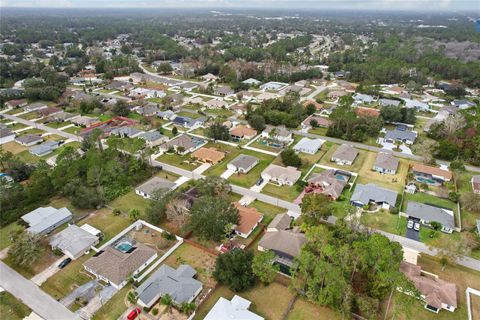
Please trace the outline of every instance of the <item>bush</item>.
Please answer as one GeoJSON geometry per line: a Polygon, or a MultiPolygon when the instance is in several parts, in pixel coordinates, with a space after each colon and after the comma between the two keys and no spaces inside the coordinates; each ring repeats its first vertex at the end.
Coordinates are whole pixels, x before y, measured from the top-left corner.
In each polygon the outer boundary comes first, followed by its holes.
{"type": "Polygon", "coordinates": [[[399,212],[398,208],[396,207],[391,207],[389,211],[390,211],[391,214],[398,214],[399,212]]]}
{"type": "Polygon", "coordinates": [[[112,212],[112,213],[114,216],[118,216],[122,213],[121,212],[118,208],[114,208],[112,212]]]}
{"type": "Polygon", "coordinates": [[[449,192],[448,196],[449,200],[451,200],[453,202],[457,203],[459,201],[459,197],[458,193],[454,192],[449,192]]]}
{"type": "Polygon", "coordinates": [[[158,315],[159,311],[158,308],[154,308],[152,311],[152,313],[154,316],[158,315]]]}
{"type": "Polygon", "coordinates": [[[173,234],[167,231],[163,231],[165,232],[161,232],[163,233],[161,234],[163,238],[167,240],[172,241],[176,240],[176,236],[173,234]]]}

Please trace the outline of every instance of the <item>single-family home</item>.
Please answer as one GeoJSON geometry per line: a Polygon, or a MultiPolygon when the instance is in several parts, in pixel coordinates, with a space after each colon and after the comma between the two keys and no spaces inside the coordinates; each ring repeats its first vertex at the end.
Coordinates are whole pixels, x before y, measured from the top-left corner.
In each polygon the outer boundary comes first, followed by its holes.
{"type": "Polygon", "coordinates": [[[254,97],[256,101],[261,102],[265,101],[279,98],[280,96],[279,94],[270,92],[262,92],[262,93],[254,97]]]}
{"type": "Polygon", "coordinates": [[[15,140],[16,142],[24,146],[32,146],[39,143],[43,142],[43,138],[39,135],[30,134],[27,134],[16,137],[15,140]]]}
{"type": "Polygon", "coordinates": [[[36,111],[47,108],[48,106],[44,103],[40,102],[37,102],[30,104],[24,107],[24,111],[31,112],[36,111]]]}
{"type": "Polygon", "coordinates": [[[347,91],[339,90],[328,91],[327,96],[328,98],[335,99],[348,95],[347,91]]]}
{"type": "Polygon", "coordinates": [[[176,185],[175,183],[165,179],[158,177],[154,177],[139,186],[135,190],[136,194],[150,200],[155,193],[159,193],[163,194],[173,189],[176,185]]]}
{"type": "Polygon", "coordinates": [[[203,104],[208,108],[211,109],[216,109],[226,107],[228,106],[228,103],[226,101],[219,99],[214,99],[216,98],[209,100],[203,104]]]}
{"type": "Polygon", "coordinates": [[[231,88],[227,86],[219,86],[214,88],[214,94],[220,96],[226,96],[234,94],[234,90],[231,88]]]}
{"type": "Polygon", "coordinates": [[[10,100],[4,103],[5,107],[10,108],[18,108],[27,106],[28,102],[26,99],[13,99],[15,100],[10,100]]]}
{"type": "Polygon", "coordinates": [[[429,225],[433,222],[439,222],[442,226],[442,231],[446,233],[452,233],[455,228],[455,219],[453,211],[448,209],[422,203],[414,202],[408,202],[407,207],[406,213],[407,217],[416,219],[420,221],[423,225],[429,225]]]}
{"type": "Polygon", "coordinates": [[[259,159],[253,156],[241,154],[234,159],[229,163],[227,165],[227,169],[239,173],[248,173],[259,161],[259,159]]]}
{"type": "Polygon", "coordinates": [[[168,151],[169,149],[173,149],[178,153],[182,155],[186,154],[194,150],[201,145],[205,143],[205,141],[201,139],[191,136],[184,134],[182,134],[160,145],[160,150],[164,152],[168,151]]]}
{"type": "Polygon", "coordinates": [[[443,309],[454,312],[457,307],[457,289],[455,283],[448,282],[428,272],[424,272],[420,266],[404,261],[402,261],[400,265],[400,270],[406,277],[406,278],[412,282],[421,295],[421,299],[425,302],[425,309],[437,313],[443,309]]]}
{"type": "Polygon", "coordinates": [[[72,123],[82,127],[87,127],[95,123],[99,122],[99,119],[97,118],[85,116],[80,116],[70,120],[72,123]]]}
{"type": "Polygon", "coordinates": [[[142,133],[137,137],[144,140],[145,140],[146,145],[150,147],[153,147],[161,144],[165,142],[169,139],[167,136],[163,135],[158,131],[156,130],[152,130],[154,131],[150,131],[142,133]]]}
{"type": "Polygon", "coordinates": [[[134,277],[144,270],[150,264],[157,258],[158,254],[156,250],[142,243],[130,241],[125,239],[121,239],[113,244],[108,246],[104,249],[93,256],[83,264],[84,268],[98,279],[107,282],[117,289],[123,288],[127,283],[130,276],[134,277]]]}
{"type": "Polygon", "coordinates": [[[141,307],[150,308],[163,296],[168,294],[172,299],[173,303],[178,306],[184,303],[190,303],[199,295],[203,287],[203,284],[195,278],[197,271],[190,266],[184,263],[176,269],[164,264],[142,283],[135,291],[138,298],[137,302],[141,307]]]}
{"type": "Polygon", "coordinates": [[[105,86],[105,89],[112,90],[124,91],[128,91],[134,88],[134,85],[129,82],[119,81],[115,80],[105,86]]]}
{"type": "Polygon", "coordinates": [[[292,186],[301,176],[301,172],[297,168],[289,166],[287,167],[283,167],[275,164],[271,164],[261,173],[261,177],[265,180],[270,182],[272,181],[276,183],[281,186],[284,185],[292,186]]]}
{"type": "Polygon", "coordinates": [[[15,134],[11,129],[7,128],[0,128],[0,144],[4,144],[15,140],[15,134]]]}
{"type": "Polygon", "coordinates": [[[430,110],[430,106],[426,103],[416,100],[409,99],[407,98],[403,98],[403,100],[405,103],[405,107],[408,108],[412,108],[416,109],[420,111],[424,111],[425,112],[430,110]]]}
{"type": "Polygon", "coordinates": [[[99,238],[84,229],[79,227],[75,225],[69,225],[67,228],[56,234],[51,237],[49,241],[52,249],[59,249],[66,255],[70,258],[74,260],[80,257],[84,254],[89,251],[91,247],[95,245],[99,242],[99,238]]]}
{"type": "Polygon", "coordinates": [[[51,207],[40,207],[22,216],[21,219],[30,226],[25,230],[33,234],[45,234],[49,233],[61,225],[71,220],[73,216],[71,212],[65,207],[58,209],[51,207]]]}
{"type": "Polygon", "coordinates": [[[293,136],[292,131],[288,129],[284,126],[280,126],[274,127],[276,126],[267,125],[265,129],[262,131],[261,136],[266,139],[270,140],[270,145],[280,147],[282,147],[289,144],[293,141],[293,136]]]}
{"type": "Polygon", "coordinates": [[[380,98],[379,101],[380,106],[384,107],[393,106],[398,107],[400,105],[401,101],[392,99],[380,98]]]}
{"type": "Polygon", "coordinates": [[[424,183],[432,185],[440,185],[451,180],[452,178],[452,173],[446,169],[434,167],[419,163],[416,163],[412,168],[412,173],[414,174],[415,178],[418,182],[424,183]]]}
{"type": "Polygon", "coordinates": [[[260,90],[265,91],[278,91],[287,86],[289,85],[287,83],[275,82],[268,82],[260,86],[260,90]]]}
{"type": "Polygon", "coordinates": [[[119,136],[117,137],[126,138],[133,138],[139,136],[139,135],[144,133],[144,131],[142,131],[134,127],[128,126],[121,126],[110,131],[110,135],[119,136]]]}
{"type": "Polygon", "coordinates": [[[236,320],[264,320],[264,318],[260,316],[249,310],[251,302],[237,295],[233,295],[235,296],[230,300],[220,297],[218,300],[205,317],[204,320],[217,320],[221,319],[236,320]]]}
{"type": "Polygon", "coordinates": [[[171,110],[167,110],[165,111],[159,111],[157,114],[158,117],[163,119],[171,121],[177,117],[177,115],[171,110]]]}
{"type": "Polygon", "coordinates": [[[417,133],[413,131],[403,130],[398,130],[397,128],[393,130],[387,130],[385,134],[384,140],[387,142],[392,143],[400,142],[401,143],[405,143],[409,145],[413,144],[415,142],[417,135],[417,133]]]}
{"type": "Polygon", "coordinates": [[[353,98],[357,104],[360,103],[366,103],[368,104],[373,102],[374,100],[374,99],[371,95],[365,94],[357,93],[353,95],[353,98]]]}
{"type": "Polygon", "coordinates": [[[63,141],[60,141],[48,140],[40,144],[33,146],[29,148],[29,152],[34,155],[40,157],[44,156],[52,152],[56,149],[59,148],[63,141]]]}
{"type": "Polygon", "coordinates": [[[358,150],[351,146],[344,144],[343,144],[336,149],[331,158],[331,162],[335,162],[339,165],[352,165],[354,161],[358,155],[358,150]]]}
{"type": "Polygon", "coordinates": [[[264,216],[254,208],[245,207],[237,203],[236,202],[235,207],[237,208],[239,216],[239,222],[234,228],[236,234],[245,239],[249,237],[250,235],[262,220],[264,216]]]}
{"type": "Polygon", "coordinates": [[[255,86],[262,84],[260,83],[262,82],[253,78],[248,78],[250,79],[247,79],[241,82],[244,84],[246,84],[252,86],[252,85],[255,86]]]}
{"type": "Polygon", "coordinates": [[[79,116],[78,114],[69,113],[69,112],[60,111],[60,112],[52,114],[48,119],[49,121],[64,122],[69,121],[79,116]]]}
{"type": "Polygon", "coordinates": [[[225,157],[225,153],[217,150],[214,148],[208,148],[202,147],[192,153],[192,157],[206,163],[209,163],[214,165],[220,162],[225,157]]]}
{"type": "Polygon", "coordinates": [[[399,164],[399,159],[395,157],[392,153],[386,152],[379,152],[377,155],[375,162],[372,169],[380,173],[387,174],[396,174],[399,164]]]}
{"type": "Polygon", "coordinates": [[[328,118],[316,115],[311,115],[306,118],[306,119],[302,121],[301,125],[302,129],[307,130],[311,129],[315,127],[322,127],[326,128],[330,126],[331,121],[328,118]]]}
{"type": "Polygon", "coordinates": [[[480,175],[476,175],[471,178],[472,189],[473,193],[480,194],[480,175]]]}
{"type": "Polygon", "coordinates": [[[247,110],[247,105],[243,103],[237,103],[233,105],[229,108],[229,109],[233,111],[238,115],[242,115],[246,114],[247,110]]]}
{"type": "Polygon", "coordinates": [[[457,100],[459,99],[452,101],[451,104],[457,108],[461,110],[463,110],[471,108],[476,106],[476,104],[470,101],[464,99],[462,100],[457,100]]]}
{"type": "Polygon", "coordinates": [[[52,106],[36,111],[38,119],[39,118],[41,118],[49,116],[62,112],[62,109],[58,108],[54,106],[52,106]]]}
{"type": "Polygon", "coordinates": [[[318,173],[314,173],[307,181],[307,185],[302,196],[309,193],[318,193],[323,194],[329,197],[330,199],[335,200],[341,195],[344,189],[348,182],[348,177],[343,174],[337,174],[337,170],[333,169],[328,169],[318,173]]]}
{"type": "Polygon", "coordinates": [[[230,130],[230,134],[233,140],[240,141],[246,139],[251,139],[257,135],[257,131],[250,127],[243,125],[238,125],[231,129],[230,130]]]}
{"type": "Polygon", "coordinates": [[[388,209],[396,206],[397,192],[387,189],[378,186],[372,183],[369,183],[365,185],[361,184],[357,184],[353,194],[352,195],[350,200],[353,205],[362,207],[371,203],[379,205],[384,209],[388,209]]]}
{"type": "Polygon", "coordinates": [[[219,77],[214,75],[210,73],[208,73],[200,77],[202,79],[206,81],[216,81],[220,78],[219,77]]]}
{"type": "Polygon", "coordinates": [[[326,140],[318,139],[312,139],[305,137],[304,137],[292,148],[297,152],[301,152],[314,155],[313,154],[317,153],[325,141],[326,140]]]}
{"type": "Polygon", "coordinates": [[[379,110],[374,108],[360,107],[356,107],[354,110],[355,114],[360,117],[372,117],[377,118],[380,116],[380,112],[379,110]]]}
{"type": "Polygon", "coordinates": [[[146,117],[149,117],[157,115],[157,113],[161,110],[155,105],[148,105],[146,106],[137,108],[135,111],[139,114],[146,117]]]}
{"type": "Polygon", "coordinates": [[[199,127],[203,125],[206,119],[204,117],[200,117],[195,119],[190,118],[190,117],[181,116],[177,116],[172,120],[173,124],[179,125],[184,127],[188,129],[194,129],[199,127]]]}
{"type": "Polygon", "coordinates": [[[302,247],[307,240],[305,234],[301,233],[298,227],[290,228],[291,218],[285,213],[276,215],[272,221],[268,226],[264,235],[258,244],[258,250],[261,251],[271,250],[275,253],[276,257],[275,263],[280,264],[280,271],[288,274],[289,270],[293,263],[294,258],[299,255],[302,247]]]}

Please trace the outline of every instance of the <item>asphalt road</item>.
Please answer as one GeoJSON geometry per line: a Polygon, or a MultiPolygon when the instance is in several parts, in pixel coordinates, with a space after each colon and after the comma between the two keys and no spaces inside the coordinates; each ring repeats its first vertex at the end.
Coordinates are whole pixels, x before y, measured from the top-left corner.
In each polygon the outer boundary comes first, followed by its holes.
{"type": "Polygon", "coordinates": [[[43,291],[31,281],[26,279],[15,271],[2,262],[0,260],[0,286],[10,293],[25,304],[37,314],[47,320],[63,320],[78,319],[78,317],[59,302],[43,291]]]}

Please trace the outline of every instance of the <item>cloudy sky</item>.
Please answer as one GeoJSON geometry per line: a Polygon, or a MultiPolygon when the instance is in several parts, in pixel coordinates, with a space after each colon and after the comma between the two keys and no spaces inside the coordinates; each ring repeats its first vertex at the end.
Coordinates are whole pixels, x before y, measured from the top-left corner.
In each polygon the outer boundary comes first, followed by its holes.
{"type": "Polygon", "coordinates": [[[295,1],[279,0],[167,0],[141,0],[137,1],[133,0],[0,0],[0,5],[4,7],[79,7],[83,8],[94,7],[102,7],[106,8],[117,7],[177,7],[194,8],[198,7],[207,8],[265,8],[293,8],[338,9],[355,9],[398,10],[469,10],[480,11],[480,0],[299,0],[295,1]]]}

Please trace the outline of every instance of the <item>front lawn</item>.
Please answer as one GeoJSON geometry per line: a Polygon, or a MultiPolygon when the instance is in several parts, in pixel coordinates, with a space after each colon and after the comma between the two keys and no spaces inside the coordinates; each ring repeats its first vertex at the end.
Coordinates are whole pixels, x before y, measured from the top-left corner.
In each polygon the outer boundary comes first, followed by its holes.
{"type": "Polygon", "coordinates": [[[134,154],[141,150],[145,147],[145,140],[138,138],[132,138],[124,137],[126,138],[113,137],[109,137],[107,140],[107,144],[109,147],[116,148],[123,150],[129,153],[134,154]]]}
{"type": "Polygon", "coordinates": [[[92,318],[92,320],[116,320],[127,310],[127,306],[125,303],[125,298],[127,294],[132,288],[131,284],[127,284],[126,286],[119,291],[104,305],[96,312],[92,318]]]}
{"type": "Polygon", "coordinates": [[[74,126],[70,127],[66,129],[62,130],[62,131],[72,134],[78,135],[82,129],[82,128],[77,126],[74,126]]]}
{"type": "MultiPolygon", "coordinates": [[[[260,160],[257,165],[250,170],[247,174],[237,173],[233,174],[228,180],[232,183],[243,187],[248,188],[252,187],[261,176],[261,172],[263,172],[274,159],[274,157],[269,155],[257,152],[251,150],[243,149],[240,154],[250,155],[256,157],[260,160]]],[[[226,163],[225,164],[225,170],[226,168],[226,163]]]]}
{"type": "Polygon", "coordinates": [[[16,122],[16,123],[9,125],[8,126],[9,129],[13,131],[25,128],[28,126],[22,123],[16,122]]]}
{"type": "Polygon", "coordinates": [[[406,231],[407,219],[396,214],[392,214],[385,210],[380,211],[375,213],[371,213],[363,212],[360,220],[362,224],[368,227],[385,231],[390,233],[399,235],[404,236],[406,231]]]}
{"type": "Polygon", "coordinates": [[[27,151],[27,147],[23,146],[18,143],[14,141],[9,142],[4,144],[2,144],[2,149],[6,152],[10,152],[15,155],[24,151],[27,151]]]}
{"type": "Polygon", "coordinates": [[[156,161],[162,162],[190,171],[192,171],[197,168],[201,165],[201,163],[196,161],[191,158],[190,154],[182,155],[181,155],[174,153],[171,154],[165,153],[155,159],[158,160],[156,161]]]}
{"type": "Polygon", "coordinates": [[[18,233],[24,230],[24,227],[23,227],[16,222],[14,222],[0,229],[0,250],[1,250],[11,245],[12,243],[11,235],[14,234],[18,233]]]}
{"type": "Polygon", "coordinates": [[[62,122],[58,121],[54,121],[52,122],[46,123],[45,125],[51,128],[57,129],[63,127],[64,127],[71,124],[70,122],[62,122]]]}
{"type": "Polygon", "coordinates": [[[262,193],[281,199],[288,201],[293,201],[300,195],[301,191],[298,190],[296,185],[290,186],[279,186],[271,183],[267,183],[265,187],[262,189],[262,193]]]}
{"type": "Polygon", "coordinates": [[[8,292],[4,291],[0,293],[0,314],[2,317],[2,319],[13,320],[19,320],[23,319],[28,316],[32,311],[25,305],[8,292]]]}
{"type": "Polygon", "coordinates": [[[255,200],[248,206],[256,209],[264,215],[262,222],[264,225],[268,225],[273,219],[276,215],[287,212],[286,211],[286,209],[269,204],[258,200],[255,200]]]}

